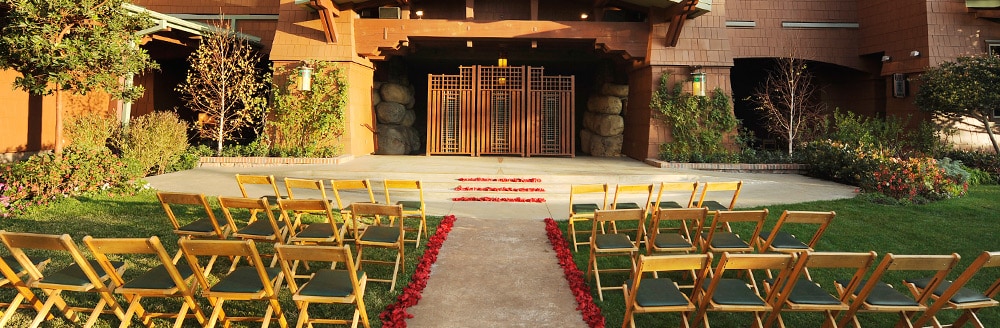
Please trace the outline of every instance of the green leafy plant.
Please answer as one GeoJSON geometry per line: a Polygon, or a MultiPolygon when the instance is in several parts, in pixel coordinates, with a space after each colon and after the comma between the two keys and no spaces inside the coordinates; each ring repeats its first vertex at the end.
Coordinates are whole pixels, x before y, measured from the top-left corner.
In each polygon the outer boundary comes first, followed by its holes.
{"type": "Polygon", "coordinates": [[[188,124],[180,119],[176,113],[170,112],[158,111],[138,117],[127,127],[122,128],[114,143],[116,147],[121,153],[122,158],[134,160],[138,171],[159,174],[164,173],[188,147],[187,136],[188,124]]]}
{"type": "Polygon", "coordinates": [[[724,138],[735,131],[737,121],[732,111],[730,98],[720,89],[714,89],[708,97],[696,96],[683,92],[679,83],[670,88],[668,80],[670,75],[665,73],[660,79],[659,87],[653,94],[650,105],[671,128],[672,142],[660,144],[660,158],[669,161],[694,162],[733,162],[738,157],[724,146],[724,138]]]}
{"type": "Polygon", "coordinates": [[[335,64],[323,61],[309,61],[305,63],[313,69],[311,88],[306,91],[299,90],[299,80],[291,77],[297,73],[284,67],[275,68],[275,75],[284,78],[284,84],[274,86],[273,116],[268,123],[273,132],[272,153],[282,156],[317,157],[332,157],[340,154],[341,150],[338,143],[344,132],[345,116],[348,98],[348,85],[344,77],[342,69],[335,64]]]}
{"type": "Polygon", "coordinates": [[[66,133],[75,148],[98,150],[107,148],[108,143],[111,138],[119,127],[120,123],[107,115],[95,113],[86,113],[75,117],[66,125],[66,133]]]}
{"type": "Polygon", "coordinates": [[[993,147],[995,157],[1000,155],[1000,149],[993,130],[993,111],[1000,107],[1000,57],[989,55],[972,57],[960,57],[952,62],[945,62],[937,67],[930,68],[920,76],[921,85],[915,99],[916,105],[922,110],[946,117],[953,118],[971,118],[982,124],[982,131],[986,133],[993,147]]]}

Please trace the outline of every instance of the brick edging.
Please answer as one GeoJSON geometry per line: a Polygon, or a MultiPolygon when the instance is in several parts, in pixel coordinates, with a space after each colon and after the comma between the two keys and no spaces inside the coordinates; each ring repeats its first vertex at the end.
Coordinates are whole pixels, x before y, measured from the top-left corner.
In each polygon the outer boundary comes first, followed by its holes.
{"type": "Polygon", "coordinates": [[[200,157],[198,167],[249,167],[277,165],[296,164],[324,164],[335,165],[345,163],[354,159],[354,155],[342,155],[334,158],[308,158],[276,157],[200,157]]]}
{"type": "Polygon", "coordinates": [[[645,163],[652,166],[662,168],[673,168],[703,170],[729,172],[752,173],[769,173],[792,174],[800,174],[805,170],[806,164],[754,164],[732,163],[689,163],[667,162],[655,159],[646,159],[645,163]]]}

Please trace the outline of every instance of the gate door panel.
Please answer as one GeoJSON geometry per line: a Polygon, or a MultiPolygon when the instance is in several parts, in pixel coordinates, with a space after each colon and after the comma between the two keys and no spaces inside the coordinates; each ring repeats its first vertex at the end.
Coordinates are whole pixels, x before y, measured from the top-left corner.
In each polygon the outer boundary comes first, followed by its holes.
{"type": "Polygon", "coordinates": [[[460,67],[460,75],[429,75],[428,92],[428,101],[427,154],[463,154],[474,155],[474,144],[476,139],[473,88],[473,67],[460,67]]]}
{"type": "Polygon", "coordinates": [[[574,76],[544,76],[542,68],[525,67],[461,66],[459,75],[428,75],[428,104],[427,155],[457,154],[480,155],[509,155],[532,156],[539,155],[574,156],[574,76]]]}

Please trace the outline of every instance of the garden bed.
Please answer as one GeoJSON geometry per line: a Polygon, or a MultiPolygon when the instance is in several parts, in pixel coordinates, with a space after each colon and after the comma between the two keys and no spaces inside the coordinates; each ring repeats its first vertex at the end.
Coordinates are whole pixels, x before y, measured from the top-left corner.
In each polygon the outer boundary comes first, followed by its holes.
{"type": "Polygon", "coordinates": [[[333,158],[304,158],[282,157],[200,157],[198,167],[249,167],[292,164],[342,164],[350,161],[354,159],[354,155],[343,155],[333,158]]]}
{"type": "Polygon", "coordinates": [[[806,164],[756,164],[734,163],[688,163],[668,162],[650,158],[645,160],[645,163],[652,166],[662,168],[669,168],[690,169],[729,172],[748,173],[766,173],[789,174],[802,174],[805,170],[806,164]]]}

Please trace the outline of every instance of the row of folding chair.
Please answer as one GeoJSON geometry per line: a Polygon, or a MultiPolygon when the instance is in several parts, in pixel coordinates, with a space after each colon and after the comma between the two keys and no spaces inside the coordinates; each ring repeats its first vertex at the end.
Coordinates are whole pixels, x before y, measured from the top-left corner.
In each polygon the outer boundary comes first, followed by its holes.
{"type": "Polygon", "coordinates": [[[210,240],[180,239],[178,243],[183,259],[173,260],[157,237],[143,238],[94,238],[88,235],[82,240],[94,258],[88,260],[70,236],[0,231],[0,239],[12,255],[0,263],[5,284],[16,289],[17,295],[9,304],[0,323],[0,327],[6,326],[18,308],[34,308],[37,313],[29,327],[37,327],[44,321],[53,317],[53,306],[70,321],[78,323],[84,319],[78,314],[87,313],[85,327],[95,326],[101,315],[112,314],[120,321],[120,327],[129,327],[137,322],[152,327],[155,319],[174,319],[173,326],[180,327],[187,319],[195,319],[200,326],[213,327],[218,323],[228,327],[235,322],[260,322],[265,327],[273,321],[286,328],[287,321],[279,301],[279,291],[286,283],[299,310],[297,327],[316,324],[345,324],[369,326],[363,298],[368,279],[367,275],[357,268],[349,246],[285,245],[275,246],[281,267],[269,267],[264,264],[253,240],[210,240]],[[308,309],[311,303],[345,304],[353,307],[353,314],[346,318],[312,317],[308,309]],[[181,306],[173,312],[154,312],[150,309],[163,309],[162,305],[144,307],[140,300],[150,298],[178,298],[181,306]],[[235,265],[226,270],[212,270],[207,264],[217,257],[244,258],[248,265],[235,265]],[[250,308],[225,309],[224,304],[231,301],[259,301],[266,304],[261,315],[250,308]],[[48,256],[57,254],[71,257],[71,264],[55,269],[47,268],[48,256]],[[78,297],[63,297],[68,293],[94,293],[100,298],[95,305],[78,297]],[[315,268],[304,274],[297,272],[299,262],[312,262],[315,268]],[[199,298],[206,300],[210,311],[203,311],[199,298]],[[122,307],[115,295],[120,296],[128,306],[122,307]],[[336,270],[338,263],[344,263],[343,269],[336,270]],[[38,289],[43,293],[37,296],[32,289],[38,289]]]}
{"type": "MultiPolygon", "coordinates": [[[[595,210],[591,223],[587,278],[593,277],[598,290],[599,298],[603,300],[603,290],[619,289],[615,286],[605,287],[601,279],[601,273],[622,272],[630,273],[636,270],[636,260],[645,243],[645,254],[668,253],[686,253],[697,252],[718,254],[724,252],[737,253],[768,252],[791,253],[815,250],[816,245],[836,214],[832,212],[784,211],[774,227],[766,232],[763,228],[768,214],[768,209],[744,211],[714,211],[709,225],[708,221],[708,208],[678,208],[674,209],[661,209],[653,214],[650,225],[645,224],[647,217],[643,209],[595,210]],[[787,230],[792,224],[812,225],[812,237],[801,240],[787,230]],[[601,267],[600,258],[628,257],[628,266],[601,267]],[[733,230],[732,224],[746,224],[751,229],[742,234],[733,230]]],[[[801,228],[796,231],[809,231],[809,228],[801,228]]]]}
{"type": "MultiPolygon", "coordinates": [[[[315,198],[328,199],[324,180],[316,179],[284,178],[285,196],[279,191],[277,179],[269,175],[246,175],[236,174],[236,180],[244,198],[259,197],[267,199],[270,204],[277,206],[277,199],[315,198]],[[259,185],[255,190],[251,185],[259,185]]],[[[397,204],[403,206],[404,213],[407,218],[419,218],[419,224],[412,228],[406,228],[407,232],[417,234],[414,238],[406,240],[418,247],[421,239],[428,238],[426,219],[426,204],[424,200],[423,185],[420,180],[383,180],[383,187],[385,204],[397,204]],[[394,196],[403,193],[403,199],[394,201],[394,196]]],[[[375,195],[373,191],[372,184],[368,179],[329,179],[328,182],[334,197],[329,201],[337,203],[334,210],[346,217],[350,214],[350,204],[356,202],[376,203],[375,195]]]]}
{"type": "Polygon", "coordinates": [[[638,256],[636,272],[622,287],[625,298],[626,311],[622,327],[635,327],[636,314],[659,312],[677,312],[682,327],[703,325],[710,328],[709,312],[750,312],[753,327],[785,326],[782,312],[813,312],[823,315],[823,327],[862,327],[856,315],[860,312],[894,313],[900,319],[897,326],[922,327],[930,323],[935,327],[943,327],[936,315],[942,310],[962,311],[960,317],[949,326],[958,327],[970,322],[976,327],[984,327],[976,314],[981,309],[999,305],[995,298],[1000,288],[1000,274],[992,270],[995,281],[983,293],[966,287],[966,283],[986,268],[1000,267],[1000,252],[983,252],[953,282],[945,279],[959,261],[959,255],[899,255],[888,253],[876,265],[877,253],[819,252],[806,251],[794,254],[771,253],[765,254],[744,254],[723,252],[714,266],[712,253],[694,254],[644,255],[638,256]],[[727,272],[735,270],[774,270],[778,272],[775,277],[758,282],[746,275],[738,276],[727,272]],[[897,272],[906,276],[898,289],[883,281],[889,272],[897,272]],[[829,273],[832,279],[814,279],[807,269],[829,273]]]}
{"type": "Polygon", "coordinates": [[[619,184],[615,186],[613,194],[609,192],[609,184],[596,184],[574,185],[570,186],[569,213],[569,228],[574,251],[578,251],[578,245],[588,245],[587,241],[578,236],[581,232],[576,227],[579,222],[590,221],[595,210],[618,209],[643,209],[649,214],[654,214],[661,209],[688,208],[707,208],[712,211],[734,209],[743,185],[743,181],[705,182],[661,182],[657,187],[653,184],[619,184]],[[610,204],[608,200],[609,193],[613,195],[610,204]],[[654,199],[654,186],[656,191],[654,199]]]}

